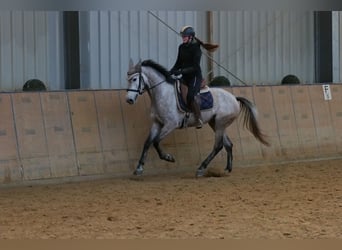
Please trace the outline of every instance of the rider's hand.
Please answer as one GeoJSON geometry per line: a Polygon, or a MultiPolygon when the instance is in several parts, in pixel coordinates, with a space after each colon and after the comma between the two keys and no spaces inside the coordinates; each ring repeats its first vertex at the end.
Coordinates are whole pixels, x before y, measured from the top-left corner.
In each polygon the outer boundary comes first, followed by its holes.
{"type": "Polygon", "coordinates": [[[178,80],[176,79],[181,79],[182,78],[182,74],[172,74],[171,77],[173,79],[178,80]]]}

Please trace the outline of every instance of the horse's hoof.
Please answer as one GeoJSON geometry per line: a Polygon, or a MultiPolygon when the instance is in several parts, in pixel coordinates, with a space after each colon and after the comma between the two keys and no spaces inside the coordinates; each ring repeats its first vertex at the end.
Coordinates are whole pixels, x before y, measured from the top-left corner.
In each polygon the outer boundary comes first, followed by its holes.
{"type": "Polygon", "coordinates": [[[133,173],[133,175],[137,176],[141,176],[143,174],[143,170],[139,169],[136,169],[133,173]]]}
{"type": "Polygon", "coordinates": [[[198,169],[196,172],[196,176],[197,178],[202,177],[204,177],[206,172],[205,169],[198,169]]]}
{"type": "Polygon", "coordinates": [[[223,171],[230,173],[232,170],[231,166],[230,168],[225,168],[225,170],[223,171]]]}
{"type": "Polygon", "coordinates": [[[174,157],[170,154],[166,154],[161,158],[164,160],[170,162],[175,162],[175,161],[174,157]]]}

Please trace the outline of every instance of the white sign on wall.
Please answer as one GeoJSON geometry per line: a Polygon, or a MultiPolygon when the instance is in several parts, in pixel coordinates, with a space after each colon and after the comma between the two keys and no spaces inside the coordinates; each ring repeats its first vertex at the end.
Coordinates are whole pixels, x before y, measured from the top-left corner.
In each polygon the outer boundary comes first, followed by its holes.
{"type": "Polygon", "coordinates": [[[322,85],[324,97],[324,100],[331,100],[332,98],[330,87],[330,85],[326,84],[327,85],[322,85]]]}

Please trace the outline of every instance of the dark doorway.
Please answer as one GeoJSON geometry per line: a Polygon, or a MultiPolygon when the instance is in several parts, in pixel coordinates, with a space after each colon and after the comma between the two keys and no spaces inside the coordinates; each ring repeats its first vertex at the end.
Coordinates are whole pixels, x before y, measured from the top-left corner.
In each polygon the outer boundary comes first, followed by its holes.
{"type": "Polygon", "coordinates": [[[63,14],[64,41],[65,65],[65,89],[80,89],[80,68],[79,35],[79,11],[64,11],[63,14]]]}
{"type": "Polygon", "coordinates": [[[314,15],[315,33],[314,31],[315,37],[315,81],[318,83],[330,83],[333,81],[332,58],[332,11],[315,11],[314,15]]]}

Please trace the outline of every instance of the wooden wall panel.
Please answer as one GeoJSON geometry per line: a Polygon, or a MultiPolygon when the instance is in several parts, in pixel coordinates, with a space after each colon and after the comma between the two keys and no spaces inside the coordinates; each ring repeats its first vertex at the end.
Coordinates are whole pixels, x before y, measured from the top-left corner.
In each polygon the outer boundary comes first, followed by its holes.
{"type": "Polygon", "coordinates": [[[125,134],[126,129],[123,118],[120,96],[120,91],[94,91],[95,96],[96,104],[100,135],[102,147],[104,158],[104,168],[105,172],[116,173],[121,173],[119,174],[127,173],[129,169],[128,166],[128,153],[126,133],[125,134]]]}
{"type": "Polygon", "coordinates": [[[323,90],[321,85],[315,85],[309,87],[309,91],[312,109],[314,117],[314,125],[316,130],[316,134],[319,151],[319,157],[331,155],[336,155],[337,150],[336,145],[335,136],[331,116],[329,104],[330,101],[324,100],[323,90]]]}
{"type": "Polygon", "coordinates": [[[104,172],[103,165],[103,158],[97,116],[97,111],[95,106],[94,91],[81,91],[79,92],[69,92],[68,94],[71,116],[73,130],[75,142],[77,159],[78,160],[79,174],[83,175],[100,174],[104,172]]]}
{"type": "Polygon", "coordinates": [[[18,154],[17,141],[15,130],[12,107],[11,98],[11,94],[0,94],[0,182],[7,183],[14,181],[18,181],[22,178],[21,174],[20,160],[18,154]]]}
{"type": "Polygon", "coordinates": [[[297,152],[295,156],[299,158],[304,158],[315,157],[319,153],[318,148],[317,139],[314,121],[312,107],[310,99],[309,90],[310,86],[295,85],[297,86],[291,86],[291,91],[292,95],[293,105],[295,115],[296,125],[295,129],[297,130],[299,146],[297,152]]]}
{"type": "Polygon", "coordinates": [[[253,88],[254,99],[256,107],[258,112],[258,120],[259,126],[262,131],[267,137],[266,137],[270,144],[270,147],[261,146],[263,156],[265,160],[269,161],[273,161],[278,160],[282,158],[282,149],[280,143],[280,136],[278,132],[279,130],[275,108],[276,99],[273,99],[272,87],[266,86],[257,86],[253,88]]]}
{"type": "Polygon", "coordinates": [[[23,176],[25,180],[49,178],[51,177],[51,172],[45,130],[39,93],[18,93],[12,95],[13,101],[13,107],[15,124],[18,138],[18,144],[19,152],[23,169],[23,176]]]}
{"type": "Polygon", "coordinates": [[[51,171],[52,177],[76,176],[78,173],[75,150],[69,108],[67,96],[66,92],[47,92],[45,93],[41,93],[41,99],[45,130],[48,148],[49,157],[51,165],[51,171]]]}
{"type": "Polygon", "coordinates": [[[276,116],[278,127],[278,131],[279,135],[282,154],[282,157],[286,159],[296,158],[300,153],[298,155],[298,150],[299,146],[298,137],[294,112],[293,108],[293,104],[290,90],[288,85],[283,86],[273,86],[272,90],[274,101],[275,114],[276,116]]]}
{"type": "Polygon", "coordinates": [[[332,127],[334,131],[334,138],[335,140],[337,153],[340,154],[342,153],[342,85],[330,85],[332,99],[328,101],[330,108],[332,127]]]}
{"type": "MultiPolygon", "coordinates": [[[[29,180],[71,176],[115,174],[119,176],[131,174],[136,167],[151,125],[150,116],[150,100],[148,95],[140,96],[137,105],[126,104],[125,91],[102,90],[104,91],[84,91],[0,94],[0,176],[0,182],[4,184],[29,180]]],[[[265,147],[257,141],[251,133],[242,127],[241,117],[230,126],[227,130],[233,143],[234,165],[241,166],[250,166],[264,164],[277,164],[284,161],[313,160],[340,156],[342,149],[342,110],[341,106],[342,96],[342,85],[335,84],[331,86],[332,100],[324,100],[322,85],[236,87],[229,89],[234,95],[245,97],[254,103],[258,111],[258,121],[261,129],[269,136],[271,147],[265,147]]],[[[170,163],[160,160],[153,147],[150,148],[145,165],[145,174],[151,174],[189,170],[195,171],[201,162],[205,159],[212,149],[214,141],[214,132],[206,125],[200,130],[190,128],[174,131],[162,141],[161,145],[165,151],[174,155],[177,163],[170,163]]],[[[224,169],[226,162],[226,153],[224,149],[208,166],[224,169]]]]}

